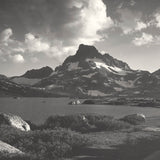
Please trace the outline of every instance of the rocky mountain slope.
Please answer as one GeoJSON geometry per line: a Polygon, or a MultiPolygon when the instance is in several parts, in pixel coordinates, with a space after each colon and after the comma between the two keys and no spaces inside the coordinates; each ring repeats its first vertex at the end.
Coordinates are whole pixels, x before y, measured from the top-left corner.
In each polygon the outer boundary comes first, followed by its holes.
{"type": "Polygon", "coordinates": [[[1,98],[3,96],[20,96],[35,97],[44,96],[44,97],[48,96],[52,96],[52,94],[47,92],[40,88],[38,88],[26,86],[19,84],[16,83],[11,81],[10,78],[4,77],[6,76],[1,75],[0,78],[0,94],[1,98]]]}
{"type": "Polygon", "coordinates": [[[28,85],[31,86],[37,83],[44,78],[48,77],[53,71],[53,69],[47,66],[45,67],[43,67],[39,69],[33,69],[28,71],[24,74],[20,76],[12,77],[11,76],[10,80],[18,84],[28,85]]]}
{"type": "MultiPolygon", "coordinates": [[[[62,65],[56,67],[54,71],[49,67],[45,67],[38,70],[34,70],[28,71],[23,75],[19,77],[13,77],[8,81],[7,77],[0,76],[0,86],[1,84],[1,79],[3,79],[3,83],[10,83],[10,86],[18,87],[18,89],[20,84],[22,86],[19,88],[28,87],[28,89],[35,89],[52,94],[56,94],[61,95],[78,97],[101,96],[118,96],[123,97],[127,96],[146,97],[158,97],[160,90],[160,72],[159,70],[153,73],[149,73],[148,71],[134,70],[130,68],[128,64],[124,62],[114,58],[108,54],[102,54],[93,46],[89,46],[81,44],[78,49],[75,55],[70,56],[66,58],[62,65]]],[[[2,85],[1,88],[2,88],[6,85],[2,85]]],[[[21,90],[27,90],[26,89],[21,90]]]]}
{"type": "Polygon", "coordinates": [[[160,82],[156,75],[150,73],[146,71],[132,70],[127,63],[121,61],[114,58],[108,54],[102,54],[93,46],[89,46],[81,44],[78,50],[75,55],[67,57],[63,64],[57,67],[50,77],[46,78],[34,85],[37,87],[42,87],[49,91],[56,92],[62,92],[66,93],[71,96],[101,96],[114,96],[112,95],[121,96],[140,96],[138,95],[145,96],[152,95],[154,92],[154,95],[158,93],[160,88],[160,82]]]}

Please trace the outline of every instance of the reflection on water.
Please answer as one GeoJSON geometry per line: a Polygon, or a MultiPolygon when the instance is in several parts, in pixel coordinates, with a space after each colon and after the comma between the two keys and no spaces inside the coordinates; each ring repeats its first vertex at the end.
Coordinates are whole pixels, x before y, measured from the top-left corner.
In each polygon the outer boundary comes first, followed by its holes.
{"type": "Polygon", "coordinates": [[[121,117],[128,114],[137,113],[143,113],[147,116],[159,116],[160,114],[160,109],[156,108],[147,108],[124,106],[103,105],[68,105],[68,102],[71,101],[69,98],[23,98],[19,99],[9,98],[0,98],[0,112],[9,113],[20,115],[23,119],[32,121],[33,122],[38,123],[42,123],[47,118],[51,115],[55,115],[59,114],[63,115],[67,114],[86,113],[91,113],[104,114],[114,116],[117,118],[121,117]]]}

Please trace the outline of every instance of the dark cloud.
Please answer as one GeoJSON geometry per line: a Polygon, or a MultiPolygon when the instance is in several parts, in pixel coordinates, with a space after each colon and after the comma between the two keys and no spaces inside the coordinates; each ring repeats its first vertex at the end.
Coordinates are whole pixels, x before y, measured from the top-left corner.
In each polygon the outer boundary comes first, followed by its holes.
{"type": "Polygon", "coordinates": [[[143,15],[143,19],[144,18],[148,17],[155,12],[155,10],[159,8],[160,6],[160,1],[158,0],[134,0],[135,4],[133,5],[132,6],[133,1],[131,0],[103,0],[103,2],[107,5],[108,9],[108,15],[112,17],[111,18],[118,20],[120,20],[120,16],[117,12],[118,7],[119,8],[123,8],[121,9],[127,8],[132,11],[136,11],[144,13],[143,15]]]}
{"type": "MultiPolygon", "coordinates": [[[[134,39],[143,40],[146,35],[153,35],[153,42],[160,41],[159,35],[160,25],[160,0],[84,0],[0,0],[0,34],[7,29],[11,29],[12,33],[6,46],[2,43],[0,49],[4,49],[0,53],[7,60],[6,53],[13,56],[21,54],[24,58],[26,66],[28,60],[33,58],[34,66],[38,61],[38,65],[50,62],[51,64],[53,63],[62,62],[65,57],[69,54],[73,54],[79,43],[93,44],[104,50],[111,50],[116,55],[120,55],[120,52],[124,52],[125,56],[129,56],[128,52],[135,54],[138,53],[136,46],[132,43],[134,39]],[[32,35],[27,44],[26,40],[26,35],[32,35]],[[156,21],[155,15],[158,11],[159,14],[156,21]],[[46,56],[52,57],[52,60],[46,56]],[[129,51],[125,51],[126,47],[129,51]],[[19,52],[23,50],[25,52],[19,52]],[[33,52],[39,53],[39,55],[33,52]]],[[[20,59],[20,55],[16,57],[20,59]]]]}

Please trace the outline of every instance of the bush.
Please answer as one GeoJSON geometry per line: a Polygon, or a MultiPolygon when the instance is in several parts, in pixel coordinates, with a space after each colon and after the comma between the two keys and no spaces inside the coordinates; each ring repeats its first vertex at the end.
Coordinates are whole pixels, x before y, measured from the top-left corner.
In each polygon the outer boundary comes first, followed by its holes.
{"type": "Polygon", "coordinates": [[[89,131],[90,127],[90,125],[85,121],[83,119],[82,115],[67,115],[65,116],[52,116],[48,118],[44,124],[44,128],[48,128],[53,129],[57,127],[60,127],[70,129],[76,131],[83,132],[81,133],[89,131]]]}
{"type": "Polygon", "coordinates": [[[48,118],[44,124],[44,128],[48,128],[53,129],[57,127],[68,128],[75,131],[82,132],[82,133],[87,132],[107,130],[116,130],[126,128],[128,128],[132,126],[127,123],[119,120],[117,120],[110,116],[103,115],[85,114],[79,114],[77,115],[56,116],[52,116],[48,118]]]}
{"type": "Polygon", "coordinates": [[[102,119],[104,120],[100,120],[95,123],[96,128],[99,130],[106,131],[110,131],[122,129],[130,128],[131,127],[128,123],[120,121],[113,119],[110,120],[106,119],[102,119]]]}
{"type": "Polygon", "coordinates": [[[69,130],[64,129],[50,130],[41,130],[27,132],[23,132],[13,128],[11,128],[7,126],[4,126],[0,127],[0,139],[5,142],[19,149],[23,152],[33,156],[39,159],[40,160],[44,160],[56,159],[68,156],[71,154],[73,148],[77,148],[84,147],[90,144],[89,139],[84,136],[69,130]]]}

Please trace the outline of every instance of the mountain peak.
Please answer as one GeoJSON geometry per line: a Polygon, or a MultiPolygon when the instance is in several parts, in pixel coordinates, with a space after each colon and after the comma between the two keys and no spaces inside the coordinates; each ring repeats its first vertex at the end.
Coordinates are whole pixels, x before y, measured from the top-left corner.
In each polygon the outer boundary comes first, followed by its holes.
{"type": "Polygon", "coordinates": [[[86,57],[92,58],[97,57],[97,58],[102,56],[94,46],[87,45],[81,44],[80,43],[79,48],[76,53],[76,57],[81,58],[79,59],[84,58],[88,58],[86,57]]]}

